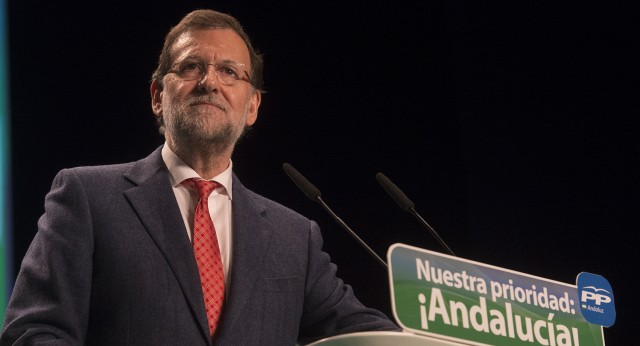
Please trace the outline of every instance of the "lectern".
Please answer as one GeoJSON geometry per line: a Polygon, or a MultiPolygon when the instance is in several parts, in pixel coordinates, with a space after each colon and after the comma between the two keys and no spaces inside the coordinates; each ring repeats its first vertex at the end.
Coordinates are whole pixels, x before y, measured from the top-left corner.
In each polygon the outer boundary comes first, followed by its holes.
{"type": "Polygon", "coordinates": [[[572,285],[402,244],[393,244],[388,251],[389,274],[392,306],[395,320],[404,332],[362,332],[331,337],[309,344],[315,346],[457,346],[467,345],[530,346],[604,346],[603,326],[611,326],[615,319],[615,309],[612,290],[608,281],[599,275],[583,272],[577,277],[577,285],[572,285]]]}

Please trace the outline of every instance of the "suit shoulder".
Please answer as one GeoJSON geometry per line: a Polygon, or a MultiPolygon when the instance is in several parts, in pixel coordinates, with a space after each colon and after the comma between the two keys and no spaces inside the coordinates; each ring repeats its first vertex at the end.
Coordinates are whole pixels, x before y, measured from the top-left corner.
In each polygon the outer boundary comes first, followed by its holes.
{"type": "Polygon", "coordinates": [[[90,182],[96,180],[100,180],[102,181],[116,179],[122,179],[123,175],[132,168],[135,163],[131,162],[129,163],[125,163],[104,165],[82,166],[62,169],[58,172],[57,177],[63,177],[71,175],[76,177],[84,182],[90,182]]]}
{"type": "Polygon", "coordinates": [[[136,162],[129,162],[127,163],[123,163],[102,165],[80,166],[69,168],[62,169],[61,172],[67,172],[72,173],[79,176],[92,175],[103,175],[118,174],[122,174],[130,169],[136,162]]]}
{"type": "Polygon", "coordinates": [[[316,222],[286,206],[246,188],[238,181],[234,179],[234,192],[233,199],[238,201],[238,203],[245,204],[242,209],[246,211],[251,210],[260,213],[269,221],[280,225],[297,225],[296,228],[301,228],[308,229],[316,222]]]}
{"type": "Polygon", "coordinates": [[[265,206],[270,212],[275,213],[282,214],[283,216],[287,216],[291,218],[304,220],[305,221],[310,221],[307,217],[280,203],[259,194],[250,190],[247,190],[248,192],[256,202],[265,206]]]}
{"type": "Polygon", "coordinates": [[[160,152],[161,146],[148,156],[139,160],[130,162],[122,163],[100,165],[82,166],[62,169],[57,176],[62,177],[74,176],[85,182],[92,182],[96,180],[103,181],[114,181],[122,179],[126,175],[132,174],[134,176],[143,178],[155,172],[164,167],[160,152]]]}

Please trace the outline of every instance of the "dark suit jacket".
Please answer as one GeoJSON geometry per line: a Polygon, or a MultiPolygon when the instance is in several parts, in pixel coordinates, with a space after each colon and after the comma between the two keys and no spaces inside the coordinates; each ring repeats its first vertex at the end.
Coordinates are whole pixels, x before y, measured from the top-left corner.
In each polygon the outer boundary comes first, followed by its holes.
{"type": "MultiPolygon", "coordinates": [[[[65,169],[58,174],[45,201],[45,213],[38,222],[39,229],[23,261],[8,308],[0,344],[93,345],[206,345],[210,343],[197,265],[169,180],[169,175],[158,149],[145,159],[129,164],[65,169]]],[[[294,345],[297,340],[311,340],[334,334],[366,330],[388,330],[398,328],[378,311],[366,308],[355,298],[350,287],[335,276],[336,269],[327,254],[321,251],[322,241],[317,224],[276,203],[249,191],[234,176],[233,193],[233,256],[228,295],[219,328],[216,345],[294,345]]]]}

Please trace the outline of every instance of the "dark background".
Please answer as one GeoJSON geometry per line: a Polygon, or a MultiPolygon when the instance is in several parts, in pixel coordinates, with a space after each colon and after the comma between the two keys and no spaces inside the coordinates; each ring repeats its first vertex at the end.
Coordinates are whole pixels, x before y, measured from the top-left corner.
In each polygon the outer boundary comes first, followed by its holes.
{"type": "Polygon", "coordinates": [[[363,302],[391,314],[387,273],[317,205],[305,198],[282,171],[282,162],[290,162],[322,191],[324,200],[382,257],[392,243],[400,242],[435,251],[443,250],[417,221],[397,207],[376,182],[374,175],[382,171],[414,200],[417,209],[439,232],[451,248],[461,257],[572,284],[579,272],[586,271],[606,276],[614,289],[618,316],[616,325],[604,331],[608,345],[629,345],[639,305],[632,292],[637,288],[638,166],[640,24],[638,7],[620,2],[488,2],[440,0],[420,4],[349,2],[154,1],[143,5],[133,1],[12,1],[8,2],[13,162],[15,272],[36,230],[36,221],[43,211],[43,200],[57,171],[66,167],[138,160],[162,143],[151,113],[148,86],[166,32],[186,13],[197,8],[214,8],[237,16],[266,58],[266,90],[257,124],[236,150],[233,166],[245,185],[320,222],[329,254],[363,302]]]}

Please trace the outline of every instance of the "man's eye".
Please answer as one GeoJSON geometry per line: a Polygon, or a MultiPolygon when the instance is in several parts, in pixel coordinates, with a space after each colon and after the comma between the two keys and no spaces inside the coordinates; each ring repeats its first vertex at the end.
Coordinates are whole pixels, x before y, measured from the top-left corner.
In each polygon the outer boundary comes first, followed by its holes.
{"type": "Polygon", "coordinates": [[[201,71],[202,70],[202,66],[200,64],[196,63],[187,63],[183,65],[182,65],[180,69],[180,70],[182,73],[193,72],[201,71]]]}
{"type": "Polygon", "coordinates": [[[226,66],[220,66],[218,69],[218,71],[224,75],[238,79],[239,77],[239,75],[236,71],[236,70],[230,67],[226,66]]]}

